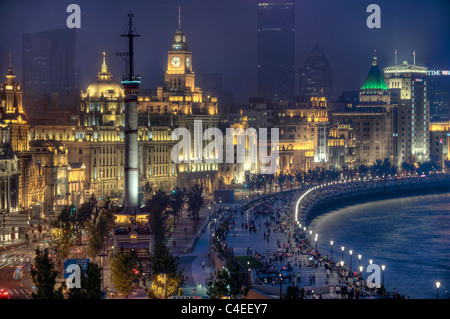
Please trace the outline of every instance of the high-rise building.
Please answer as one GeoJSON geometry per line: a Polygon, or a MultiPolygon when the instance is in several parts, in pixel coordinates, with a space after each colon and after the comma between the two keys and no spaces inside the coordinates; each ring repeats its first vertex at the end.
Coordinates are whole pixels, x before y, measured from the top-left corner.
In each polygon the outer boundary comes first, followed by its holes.
{"type": "Polygon", "coordinates": [[[24,103],[26,106],[26,111],[28,115],[41,114],[51,110],[68,110],[76,112],[79,104],[79,73],[76,67],[76,29],[64,29],[54,30],[23,35],[22,58],[24,97],[24,103]]]}
{"type": "Polygon", "coordinates": [[[329,59],[327,59],[318,45],[316,45],[309,53],[305,61],[304,68],[300,70],[299,78],[300,94],[301,97],[326,97],[326,99],[330,99],[333,95],[333,71],[330,67],[329,59]]]}
{"type": "Polygon", "coordinates": [[[295,82],[295,41],[294,37],[295,31],[295,8],[293,0],[258,0],[257,5],[258,14],[257,21],[257,70],[258,96],[266,98],[270,101],[282,101],[292,99],[295,94],[294,90],[295,82]]]}
{"type": "Polygon", "coordinates": [[[431,121],[434,122],[446,121],[450,120],[450,70],[428,70],[427,76],[428,78],[428,96],[430,103],[430,113],[431,121]]]}
{"type": "Polygon", "coordinates": [[[428,99],[427,80],[427,68],[409,64],[406,60],[402,64],[384,68],[384,74],[385,82],[391,93],[391,103],[396,104],[396,113],[394,116],[394,156],[396,159],[396,165],[400,166],[402,162],[417,162],[422,163],[430,160],[429,139],[430,109],[430,104],[428,99]]]}

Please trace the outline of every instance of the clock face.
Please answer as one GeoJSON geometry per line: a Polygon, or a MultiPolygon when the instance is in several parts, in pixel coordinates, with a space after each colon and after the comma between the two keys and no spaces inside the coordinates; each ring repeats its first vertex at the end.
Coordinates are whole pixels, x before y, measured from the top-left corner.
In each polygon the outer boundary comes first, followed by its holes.
{"type": "Polygon", "coordinates": [[[188,55],[188,57],[186,57],[186,66],[189,70],[191,67],[191,59],[188,55]]]}
{"type": "Polygon", "coordinates": [[[171,59],[171,63],[172,67],[177,68],[179,68],[180,67],[182,62],[180,57],[176,56],[175,56],[171,59]]]}

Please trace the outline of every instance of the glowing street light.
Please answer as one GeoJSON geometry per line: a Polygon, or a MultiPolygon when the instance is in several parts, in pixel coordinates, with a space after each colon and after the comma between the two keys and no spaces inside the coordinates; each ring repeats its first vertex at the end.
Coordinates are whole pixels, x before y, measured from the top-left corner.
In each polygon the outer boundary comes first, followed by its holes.
{"type": "Polygon", "coordinates": [[[383,289],[384,287],[384,273],[386,266],[385,265],[381,265],[382,273],[383,271],[382,275],[382,279],[383,289]]]}
{"type": "Polygon", "coordinates": [[[343,246],[341,246],[342,254],[342,258],[344,261],[344,253],[345,247],[343,246]]]}
{"type": "Polygon", "coordinates": [[[351,250],[349,250],[350,258],[350,269],[352,269],[352,255],[353,251],[351,250]]]}
{"type": "Polygon", "coordinates": [[[437,299],[439,299],[439,292],[440,282],[436,282],[437,292],[437,299]]]}
{"type": "Polygon", "coordinates": [[[333,258],[333,247],[334,241],[330,241],[331,249],[331,261],[333,258]]]}

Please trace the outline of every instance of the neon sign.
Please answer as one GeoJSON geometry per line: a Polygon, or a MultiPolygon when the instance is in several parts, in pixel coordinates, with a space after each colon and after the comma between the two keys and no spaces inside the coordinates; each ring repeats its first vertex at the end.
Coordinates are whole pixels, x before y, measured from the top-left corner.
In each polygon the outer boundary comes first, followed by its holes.
{"type": "Polygon", "coordinates": [[[429,70],[428,72],[427,70],[427,75],[430,76],[435,76],[448,75],[446,76],[450,75],[450,71],[448,70],[429,70]]]}

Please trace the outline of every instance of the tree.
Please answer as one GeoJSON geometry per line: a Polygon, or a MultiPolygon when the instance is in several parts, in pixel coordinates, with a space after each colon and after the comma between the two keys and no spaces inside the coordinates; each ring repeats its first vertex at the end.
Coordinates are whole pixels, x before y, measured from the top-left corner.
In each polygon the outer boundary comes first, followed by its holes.
{"type": "Polygon", "coordinates": [[[186,199],[186,189],[178,187],[177,187],[172,190],[172,191],[170,195],[170,212],[174,219],[174,228],[176,225],[176,221],[178,221],[179,214],[181,211],[185,203],[186,199]]]}
{"type": "Polygon", "coordinates": [[[62,260],[67,259],[69,255],[70,251],[79,241],[76,231],[74,227],[74,221],[73,210],[66,206],[61,212],[57,219],[52,223],[50,231],[51,237],[49,244],[50,248],[56,252],[58,259],[58,263],[61,268],[62,265],[62,260]]]}
{"type": "Polygon", "coordinates": [[[302,299],[301,294],[301,292],[299,288],[297,287],[288,286],[284,295],[283,293],[283,299],[302,299]]]}
{"type": "Polygon", "coordinates": [[[110,259],[111,279],[114,286],[119,292],[124,295],[128,298],[129,293],[133,290],[132,286],[134,282],[138,280],[139,276],[136,270],[138,263],[137,257],[135,256],[123,253],[114,254],[110,259]]]}
{"type": "Polygon", "coordinates": [[[81,288],[74,288],[70,289],[69,294],[69,299],[103,299],[104,295],[101,288],[102,282],[102,275],[101,273],[102,269],[97,264],[93,263],[88,263],[86,274],[82,273],[81,278],[81,288]]]}
{"type": "Polygon", "coordinates": [[[207,295],[212,299],[218,299],[222,298],[226,296],[230,296],[230,298],[236,298],[239,294],[244,292],[242,289],[242,283],[239,278],[239,267],[236,263],[232,263],[228,260],[226,266],[217,271],[215,275],[211,273],[209,278],[206,281],[207,295]]]}
{"type": "Polygon", "coordinates": [[[179,258],[173,256],[165,245],[161,244],[157,244],[154,248],[151,255],[150,254],[149,262],[151,277],[151,283],[152,281],[151,289],[148,293],[150,298],[164,299],[166,295],[168,296],[176,294],[177,290],[183,283],[183,271],[179,269],[179,258]]]}
{"type": "Polygon", "coordinates": [[[169,226],[167,222],[168,216],[168,210],[170,202],[169,196],[163,191],[159,190],[152,197],[147,203],[147,206],[151,209],[149,222],[154,235],[155,241],[156,244],[160,243],[164,243],[168,235],[169,231],[169,226]]]}
{"type": "Polygon", "coordinates": [[[55,289],[56,282],[56,278],[59,272],[54,269],[54,264],[48,254],[47,250],[41,250],[37,247],[35,257],[35,263],[30,272],[34,285],[36,288],[36,293],[32,292],[32,299],[63,299],[63,290],[65,286],[65,282],[57,289],[55,289]]]}
{"type": "Polygon", "coordinates": [[[202,195],[204,187],[197,184],[195,184],[187,194],[188,214],[189,217],[194,221],[195,229],[198,227],[199,215],[201,208],[203,208],[204,204],[204,199],[202,195]]]}
{"type": "Polygon", "coordinates": [[[111,229],[108,227],[108,223],[106,215],[104,213],[100,213],[95,220],[91,221],[90,222],[87,227],[89,235],[87,245],[86,247],[88,256],[94,258],[103,251],[106,246],[106,239],[111,229]]]}

